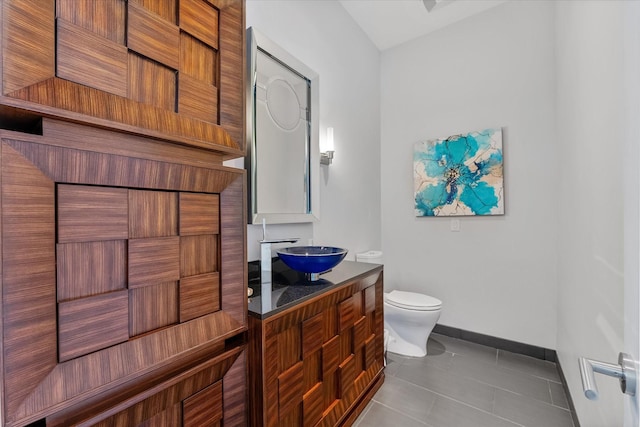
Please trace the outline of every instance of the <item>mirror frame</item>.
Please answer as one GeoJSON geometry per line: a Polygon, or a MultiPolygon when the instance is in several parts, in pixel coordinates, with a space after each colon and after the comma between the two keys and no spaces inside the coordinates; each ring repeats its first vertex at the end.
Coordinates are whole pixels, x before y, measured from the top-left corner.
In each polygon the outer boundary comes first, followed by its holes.
{"type": "Polygon", "coordinates": [[[247,170],[248,186],[248,224],[261,224],[263,219],[270,224],[301,223],[319,221],[320,203],[319,190],[319,173],[320,163],[319,140],[319,75],[297,59],[252,27],[247,29],[247,73],[248,81],[246,86],[247,124],[246,140],[247,148],[247,155],[245,159],[245,166],[247,170]],[[309,208],[308,213],[262,213],[258,211],[256,190],[257,168],[255,126],[255,109],[253,92],[256,82],[256,67],[258,50],[263,51],[289,68],[308,79],[310,83],[310,145],[307,150],[309,166],[309,187],[307,204],[309,208]]]}

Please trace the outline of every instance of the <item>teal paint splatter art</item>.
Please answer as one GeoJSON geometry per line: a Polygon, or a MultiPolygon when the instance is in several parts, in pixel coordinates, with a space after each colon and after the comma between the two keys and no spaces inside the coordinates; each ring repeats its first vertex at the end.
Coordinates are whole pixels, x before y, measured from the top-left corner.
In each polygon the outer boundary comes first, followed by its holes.
{"type": "Polygon", "coordinates": [[[415,216],[454,216],[477,215],[504,215],[503,165],[502,146],[502,129],[495,128],[416,143],[414,149],[415,216]]]}

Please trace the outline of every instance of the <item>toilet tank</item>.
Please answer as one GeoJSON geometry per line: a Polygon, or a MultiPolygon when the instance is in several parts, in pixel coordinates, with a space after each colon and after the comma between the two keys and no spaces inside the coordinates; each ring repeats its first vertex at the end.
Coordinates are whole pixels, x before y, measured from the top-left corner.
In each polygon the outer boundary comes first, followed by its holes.
{"type": "Polygon", "coordinates": [[[380,251],[371,250],[371,251],[364,252],[356,254],[356,261],[359,262],[379,264],[382,264],[382,252],[380,251]]]}

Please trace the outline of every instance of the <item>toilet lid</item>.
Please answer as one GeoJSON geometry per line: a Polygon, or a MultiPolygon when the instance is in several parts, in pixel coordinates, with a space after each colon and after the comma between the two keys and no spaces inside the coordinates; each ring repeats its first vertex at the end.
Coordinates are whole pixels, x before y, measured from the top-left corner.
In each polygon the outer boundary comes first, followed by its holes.
{"type": "Polygon", "coordinates": [[[411,310],[424,311],[429,311],[441,309],[442,302],[436,298],[426,295],[418,293],[394,290],[385,295],[385,299],[388,303],[397,307],[411,310]]]}

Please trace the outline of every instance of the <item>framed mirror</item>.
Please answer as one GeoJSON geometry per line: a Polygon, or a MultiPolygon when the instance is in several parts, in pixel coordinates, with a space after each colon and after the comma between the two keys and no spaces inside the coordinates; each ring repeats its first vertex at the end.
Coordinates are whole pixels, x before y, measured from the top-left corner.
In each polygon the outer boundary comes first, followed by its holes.
{"type": "Polygon", "coordinates": [[[247,101],[247,158],[245,163],[248,171],[249,189],[248,207],[249,211],[248,222],[256,224],[265,219],[267,223],[288,223],[311,222],[318,219],[319,207],[319,178],[318,74],[254,29],[250,27],[247,31],[248,76],[247,101]]]}

